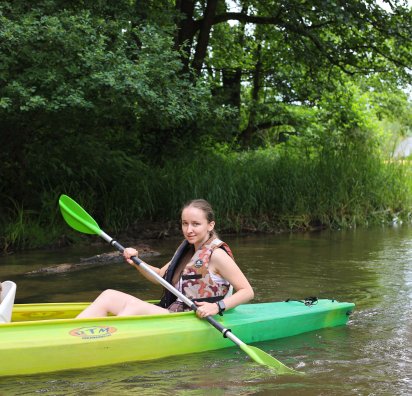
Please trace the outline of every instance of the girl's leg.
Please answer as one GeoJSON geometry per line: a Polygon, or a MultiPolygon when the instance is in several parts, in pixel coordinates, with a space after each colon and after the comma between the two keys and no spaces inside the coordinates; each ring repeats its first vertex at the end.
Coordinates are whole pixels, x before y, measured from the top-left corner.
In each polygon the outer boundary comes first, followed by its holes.
{"type": "Polygon", "coordinates": [[[110,313],[117,316],[137,315],[156,314],[166,314],[170,312],[168,310],[141,300],[128,294],[119,291],[108,289],[101,293],[92,304],[79,314],[76,318],[102,317],[106,316],[110,313]]]}

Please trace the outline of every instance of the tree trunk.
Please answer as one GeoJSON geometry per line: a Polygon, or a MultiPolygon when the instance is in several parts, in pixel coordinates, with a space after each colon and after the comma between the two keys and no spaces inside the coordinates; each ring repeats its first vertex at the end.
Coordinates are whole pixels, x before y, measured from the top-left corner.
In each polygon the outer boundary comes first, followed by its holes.
{"type": "Polygon", "coordinates": [[[253,133],[255,129],[256,113],[257,115],[256,105],[258,105],[261,80],[262,65],[261,54],[261,44],[259,44],[257,48],[256,55],[257,61],[254,69],[253,76],[253,80],[252,99],[250,108],[248,124],[246,128],[242,131],[240,137],[242,142],[244,146],[249,146],[251,142],[253,133]]]}
{"type": "Polygon", "coordinates": [[[202,68],[207,51],[208,43],[209,45],[210,34],[211,28],[213,24],[217,6],[219,0],[208,0],[206,6],[204,16],[200,28],[194,58],[192,64],[192,66],[195,72],[196,76],[199,76],[202,68]]]}
{"type": "Polygon", "coordinates": [[[222,77],[224,97],[225,103],[237,108],[240,112],[241,96],[241,80],[242,72],[241,68],[236,68],[235,70],[231,70],[223,69],[222,72],[222,77]]]}
{"type": "Polygon", "coordinates": [[[190,57],[194,34],[195,34],[195,29],[193,17],[194,13],[195,1],[193,0],[176,0],[176,10],[180,12],[182,19],[179,19],[177,23],[177,34],[175,38],[175,49],[179,51],[182,49],[183,53],[182,61],[184,68],[185,73],[189,70],[190,57]]]}

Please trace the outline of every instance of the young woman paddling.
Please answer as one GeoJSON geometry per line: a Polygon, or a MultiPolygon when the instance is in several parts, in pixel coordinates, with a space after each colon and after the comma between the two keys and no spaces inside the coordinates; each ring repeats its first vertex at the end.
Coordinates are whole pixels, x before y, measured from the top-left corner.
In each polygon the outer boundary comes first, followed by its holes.
{"type": "MultiPolygon", "coordinates": [[[[196,312],[199,317],[205,317],[210,315],[223,314],[224,310],[233,308],[240,304],[246,303],[254,297],[254,292],[248,281],[233,259],[230,248],[218,238],[214,230],[215,222],[213,210],[207,201],[199,199],[188,202],[182,209],[181,218],[182,231],[185,239],[178,248],[171,261],[161,268],[150,266],[156,273],[163,277],[186,296],[195,302],[198,307],[196,312]],[[231,295],[230,290],[232,285],[236,292],[231,295]]],[[[185,304],[177,299],[170,291],[166,290],[163,297],[158,305],[153,305],[128,294],[118,291],[109,289],[100,294],[92,304],[77,316],[78,318],[101,317],[111,314],[119,316],[157,314],[164,314],[191,310],[185,304]]],[[[126,248],[123,254],[129,264],[134,265],[131,257],[138,256],[138,251],[132,248],[126,248]]],[[[153,277],[137,267],[143,276],[154,283],[158,283],[153,277]]]]}

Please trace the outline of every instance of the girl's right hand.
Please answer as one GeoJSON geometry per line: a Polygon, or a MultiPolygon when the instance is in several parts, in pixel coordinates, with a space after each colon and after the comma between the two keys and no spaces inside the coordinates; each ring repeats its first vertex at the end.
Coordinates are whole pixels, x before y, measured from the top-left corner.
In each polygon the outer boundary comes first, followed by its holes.
{"type": "Polygon", "coordinates": [[[124,250],[123,255],[125,259],[128,263],[133,265],[134,264],[132,260],[131,261],[131,257],[135,256],[138,257],[138,252],[136,249],[132,248],[127,248],[125,249],[124,250]]]}

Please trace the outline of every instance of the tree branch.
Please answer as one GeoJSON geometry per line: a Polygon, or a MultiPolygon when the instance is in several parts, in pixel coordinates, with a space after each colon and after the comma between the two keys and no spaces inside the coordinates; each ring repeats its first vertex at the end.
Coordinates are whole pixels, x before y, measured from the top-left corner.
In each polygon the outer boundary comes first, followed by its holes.
{"type": "MultiPolygon", "coordinates": [[[[240,22],[246,23],[259,24],[269,24],[283,26],[283,20],[281,17],[281,10],[274,16],[261,16],[249,15],[243,12],[229,12],[221,14],[215,16],[213,21],[213,25],[231,20],[236,20],[240,22]]],[[[309,25],[306,25],[307,30],[311,30],[318,29],[332,25],[334,21],[326,21],[321,23],[309,25]]],[[[200,19],[194,22],[194,28],[196,31],[200,29],[203,19],[200,19]]]]}
{"type": "MultiPolygon", "coordinates": [[[[268,17],[264,17],[249,15],[239,12],[229,12],[221,14],[215,16],[212,23],[213,25],[231,20],[236,20],[240,22],[246,23],[261,24],[280,24],[281,20],[280,16],[280,12],[275,16],[268,17]]],[[[199,30],[202,24],[203,19],[195,21],[195,29],[199,30]]]]}

